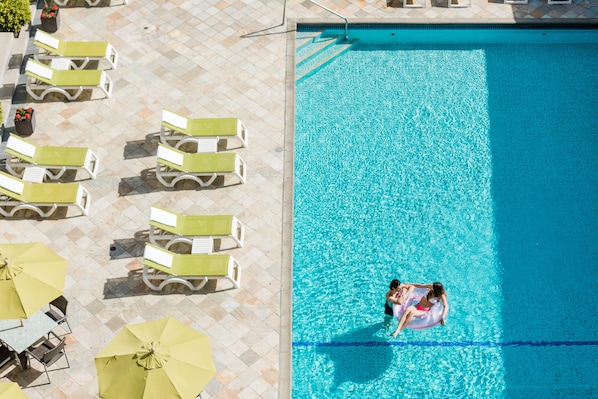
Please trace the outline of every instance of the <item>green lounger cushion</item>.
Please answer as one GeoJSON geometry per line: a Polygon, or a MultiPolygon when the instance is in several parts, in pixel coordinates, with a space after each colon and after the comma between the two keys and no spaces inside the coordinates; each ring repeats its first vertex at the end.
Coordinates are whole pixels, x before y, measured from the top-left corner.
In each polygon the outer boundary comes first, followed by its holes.
{"type": "Polygon", "coordinates": [[[178,234],[186,236],[226,236],[232,234],[232,225],[233,215],[213,215],[191,216],[177,215],[177,226],[175,227],[160,223],[153,220],[149,222],[156,227],[174,234],[178,234]]]}
{"type": "Polygon", "coordinates": [[[10,179],[16,185],[23,188],[20,193],[5,188],[0,185],[0,192],[14,199],[34,204],[73,204],[77,202],[77,197],[79,184],[73,183],[37,183],[27,182],[0,171],[0,175],[3,180],[10,179]]]}
{"type": "Polygon", "coordinates": [[[107,42],[75,42],[71,41],[67,42],[60,40],[57,48],[54,48],[38,41],[35,42],[36,45],[54,54],[64,57],[102,57],[106,56],[108,44],[107,42]]]}
{"type": "Polygon", "coordinates": [[[167,267],[157,263],[148,259],[144,259],[144,264],[168,274],[180,276],[204,276],[208,277],[227,276],[230,257],[228,254],[179,254],[167,252],[173,255],[172,267],[167,267]]]}
{"type": "Polygon", "coordinates": [[[34,183],[26,182],[23,195],[28,202],[40,204],[41,203],[73,204],[77,202],[77,196],[79,185],[74,183],[34,183]]]}
{"type": "Polygon", "coordinates": [[[70,166],[74,167],[84,165],[88,149],[84,148],[49,146],[42,146],[44,147],[39,147],[33,159],[35,163],[42,165],[47,165],[70,166]]]}
{"type": "Polygon", "coordinates": [[[236,153],[187,153],[176,149],[165,147],[160,143],[158,155],[158,161],[163,164],[182,172],[189,173],[233,173],[236,171],[235,167],[236,153]],[[172,162],[172,159],[167,160],[162,156],[168,156],[169,152],[177,153],[182,159],[182,164],[172,162]],[[161,153],[160,148],[164,148],[161,153]]]}
{"type": "Polygon", "coordinates": [[[48,84],[59,86],[98,86],[101,82],[101,77],[104,71],[98,70],[53,70],[52,79],[47,79],[38,75],[33,75],[38,79],[48,84]]]}
{"type": "Polygon", "coordinates": [[[208,137],[213,136],[236,136],[237,134],[238,118],[196,118],[188,120],[188,128],[184,133],[193,136],[204,136],[208,137]]]}
{"type": "Polygon", "coordinates": [[[187,135],[196,137],[237,136],[239,127],[239,123],[238,118],[189,118],[164,109],[163,114],[162,126],[166,127],[174,131],[180,132],[187,135]],[[172,119],[171,122],[180,121],[180,125],[176,125],[164,120],[168,117],[172,119]],[[182,126],[186,121],[186,128],[182,126]]]}

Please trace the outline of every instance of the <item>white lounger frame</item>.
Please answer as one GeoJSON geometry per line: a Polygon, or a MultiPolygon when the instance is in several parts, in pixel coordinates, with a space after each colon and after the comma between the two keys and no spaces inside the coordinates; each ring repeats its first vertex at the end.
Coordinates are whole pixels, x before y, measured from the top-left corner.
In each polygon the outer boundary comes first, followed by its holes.
{"type": "MultiPolygon", "coordinates": [[[[96,179],[99,168],[99,158],[88,148],[83,166],[71,166],[41,165],[32,164],[12,154],[6,160],[6,168],[8,172],[17,177],[22,178],[26,167],[35,165],[45,168],[45,176],[50,180],[55,180],[60,179],[67,170],[85,170],[92,179],[96,179]]],[[[37,147],[19,139],[18,137],[11,135],[7,141],[6,148],[27,157],[33,158],[37,147]]]]}
{"type": "MultiPolygon", "coordinates": [[[[43,203],[32,203],[24,202],[2,194],[0,194],[0,214],[5,217],[13,217],[19,210],[31,210],[36,212],[42,217],[49,217],[60,207],[70,207],[75,206],[81,211],[83,215],[87,215],[89,211],[91,201],[91,197],[88,191],[79,184],[76,198],[76,202],[71,204],[43,203]],[[45,212],[42,208],[48,208],[45,212]]],[[[24,188],[24,182],[19,182],[2,175],[0,175],[0,185],[5,189],[21,195],[24,188]]]]}
{"type": "MultiPolygon", "coordinates": [[[[71,68],[80,70],[84,69],[91,60],[95,60],[100,61],[104,60],[108,62],[112,69],[116,69],[119,59],[118,54],[112,45],[108,43],[107,44],[105,56],[101,57],[63,56],[52,53],[41,47],[38,47],[38,51],[34,52],[34,60],[50,60],[59,58],[68,59],[71,68]],[[81,65],[78,65],[73,61],[83,61],[81,65]]],[[[47,46],[58,50],[58,48],[60,41],[40,30],[38,30],[35,36],[35,40],[47,46]]]]}
{"type": "MultiPolygon", "coordinates": [[[[26,91],[33,99],[40,101],[48,94],[53,92],[62,94],[70,101],[76,100],[80,96],[84,89],[99,89],[104,93],[107,98],[111,97],[113,86],[113,82],[106,73],[102,71],[99,84],[92,86],[57,86],[46,83],[34,77],[27,75],[26,91]],[[74,94],[69,93],[69,90],[76,90],[74,94]],[[37,94],[39,91],[42,93],[37,94]]],[[[26,70],[32,73],[47,79],[52,80],[53,69],[47,66],[43,66],[27,61],[26,70]]]]}
{"type": "Polygon", "coordinates": [[[177,165],[183,165],[183,159],[181,154],[163,146],[158,146],[157,157],[156,177],[165,187],[174,187],[176,183],[182,180],[191,180],[196,182],[202,187],[207,187],[211,185],[218,176],[234,176],[238,178],[242,184],[246,183],[247,165],[237,153],[235,156],[234,172],[209,172],[205,173],[185,172],[173,169],[169,166],[162,163],[161,159],[177,165]],[[205,182],[202,178],[208,178],[205,182]]]}
{"type": "MultiPolygon", "coordinates": [[[[149,241],[155,245],[162,246],[167,249],[171,246],[177,243],[182,243],[193,244],[193,240],[198,237],[208,237],[212,240],[216,238],[221,239],[230,238],[234,240],[237,248],[243,247],[245,228],[238,218],[233,215],[230,235],[222,236],[187,236],[179,234],[174,234],[168,231],[159,228],[150,224],[149,233],[149,241]],[[163,245],[159,244],[158,241],[168,241],[163,245]]],[[[175,213],[170,212],[154,207],[150,207],[150,220],[167,226],[176,227],[177,217],[175,213]]]]}
{"type": "MultiPolygon", "coordinates": [[[[171,130],[162,125],[160,132],[160,139],[163,144],[170,145],[169,141],[175,142],[174,148],[178,148],[187,143],[196,143],[200,140],[208,138],[214,138],[218,140],[224,140],[228,141],[234,139],[240,141],[242,147],[246,148],[248,145],[248,130],[245,124],[239,119],[237,119],[237,136],[191,136],[180,132],[176,130],[171,130]]],[[[188,118],[186,118],[176,114],[168,110],[164,109],[162,112],[162,121],[179,128],[180,129],[187,130],[188,118]]]]}
{"type": "MultiPolygon", "coordinates": [[[[218,280],[222,279],[230,281],[236,289],[240,288],[241,272],[241,268],[237,261],[231,256],[229,256],[228,271],[226,276],[183,276],[171,275],[148,266],[144,265],[142,277],[145,284],[154,291],[161,291],[167,284],[174,283],[183,284],[191,290],[196,291],[200,290],[210,280],[218,280]],[[156,285],[150,280],[157,280],[161,282],[156,285]]],[[[157,249],[150,246],[146,245],[144,252],[144,258],[148,259],[165,267],[171,267],[172,263],[172,254],[157,249]]]]}

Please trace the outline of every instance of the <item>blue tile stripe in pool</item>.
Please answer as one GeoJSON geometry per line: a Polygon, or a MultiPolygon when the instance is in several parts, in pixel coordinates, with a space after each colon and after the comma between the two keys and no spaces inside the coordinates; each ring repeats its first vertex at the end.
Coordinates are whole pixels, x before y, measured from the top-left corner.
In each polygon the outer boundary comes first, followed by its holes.
{"type": "Polygon", "coordinates": [[[301,341],[292,343],[294,347],[363,347],[386,346],[396,346],[403,347],[408,346],[431,347],[520,347],[524,346],[533,347],[575,346],[598,346],[598,341],[509,341],[503,342],[481,341],[458,341],[454,342],[432,341],[413,341],[409,342],[399,341],[379,342],[381,341],[357,342],[312,342],[301,341]]]}

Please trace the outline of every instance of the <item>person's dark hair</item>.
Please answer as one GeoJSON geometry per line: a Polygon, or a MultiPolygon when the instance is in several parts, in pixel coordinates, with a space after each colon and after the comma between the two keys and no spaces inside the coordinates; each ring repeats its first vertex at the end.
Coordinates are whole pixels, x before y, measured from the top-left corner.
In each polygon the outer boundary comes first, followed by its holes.
{"type": "Polygon", "coordinates": [[[435,297],[441,297],[445,292],[443,285],[439,282],[434,282],[433,285],[433,292],[435,297]]]}
{"type": "Polygon", "coordinates": [[[394,289],[396,288],[400,285],[400,281],[396,279],[393,279],[390,284],[389,287],[390,289],[394,289]]]}

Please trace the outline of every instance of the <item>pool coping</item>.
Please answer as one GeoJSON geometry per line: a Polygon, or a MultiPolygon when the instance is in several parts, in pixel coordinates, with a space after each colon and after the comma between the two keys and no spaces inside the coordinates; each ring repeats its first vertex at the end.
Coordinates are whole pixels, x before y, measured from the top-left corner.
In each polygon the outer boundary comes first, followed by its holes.
{"type": "MultiPolygon", "coordinates": [[[[285,86],[285,115],[283,175],[281,275],[280,304],[279,387],[279,398],[292,398],[292,282],[293,262],[293,207],[294,185],[294,147],[295,125],[295,77],[296,71],[295,58],[297,25],[301,24],[310,25],[326,25],[332,27],[343,27],[343,23],[332,23],[328,20],[322,19],[287,19],[285,86]]],[[[598,18],[592,19],[548,19],[518,20],[510,18],[495,18],[491,19],[412,19],[408,20],[400,19],[387,19],[374,21],[365,19],[351,19],[350,24],[371,25],[482,25],[516,25],[521,27],[532,26],[557,26],[568,25],[598,28],[598,18]]]]}

